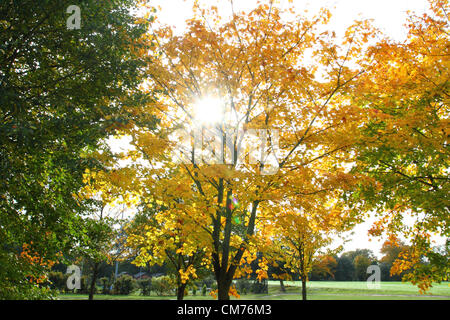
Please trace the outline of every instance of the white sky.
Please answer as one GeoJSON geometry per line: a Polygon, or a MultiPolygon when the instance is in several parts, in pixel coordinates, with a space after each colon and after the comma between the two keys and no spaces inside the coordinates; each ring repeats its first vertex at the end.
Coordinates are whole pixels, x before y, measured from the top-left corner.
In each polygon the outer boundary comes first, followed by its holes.
{"type": "MultiPolygon", "coordinates": [[[[305,9],[308,11],[307,15],[317,13],[321,7],[328,7],[333,13],[330,23],[332,27],[338,34],[341,32],[356,19],[360,19],[364,18],[373,19],[376,26],[396,40],[402,40],[405,35],[405,30],[403,26],[407,15],[406,11],[409,10],[420,14],[428,10],[428,2],[425,0],[293,0],[291,5],[288,0],[278,0],[278,3],[283,7],[294,5],[298,13],[302,13],[305,9]]],[[[175,27],[177,32],[182,32],[185,27],[185,20],[192,16],[192,0],[152,0],[152,5],[159,6],[161,10],[157,13],[158,21],[175,27]]],[[[234,7],[236,12],[243,10],[247,11],[255,7],[257,0],[234,0],[234,7]]],[[[219,11],[222,15],[231,14],[229,0],[209,0],[208,2],[219,7],[219,11]]]]}
{"type": "MultiPolygon", "coordinates": [[[[307,15],[317,13],[321,7],[326,7],[330,9],[332,13],[332,17],[330,23],[332,29],[339,35],[356,19],[360,20],[366,18],[373,19],[373,24],[383,32],[396,40],[401,41],[405,39],[406,31],[404,24],[406,20],[408,10],[420,15],[429,9],[427,0],[294,0],[292,4],[296,7],[297,12],[301,14],[306,9],[308,11],[307,15]]],[[[192,0],[152,0],[151,4],[161,8],[156,14],[159,23],[174,26],[176,33],[182,33],[185,28],[185,20],[192,17],[192,0]]],[[[351,241],[347,242],[344,247],[346,251],[353,250],[359,248],[366,248],[370,249],[380,258],[379,251],[384,239],[372,238],[370,242],[367,233],[375,219],[370,217],[367,221],[357,226],[353,229],[354,235],[350,237],[351,241]]],[[[219,8],[219,12],[223,15],[231,13],[229,2],[228,0],[209,0],[208,4],[215,5],[219,8]]],[[[248,10],[253,8],[256,4],[256,0],[234,0],[235,11],[248,10]]],[[[291,4],[286,0],[277,1],[284,7],[291,4]]],[[[438,244],[444,243],[443,239],[436,238],[438,244]]]]}

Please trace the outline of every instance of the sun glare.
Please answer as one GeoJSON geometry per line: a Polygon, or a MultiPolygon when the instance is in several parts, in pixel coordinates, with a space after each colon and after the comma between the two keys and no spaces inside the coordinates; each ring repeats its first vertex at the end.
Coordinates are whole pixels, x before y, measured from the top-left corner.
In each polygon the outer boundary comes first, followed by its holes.
{"type": "Polygon", "coordinates": [[[206,97],[197,101],[194,105],[194,119],[202,124],[214,124],[222,121],[224,116],[223,103],[219,98],[213,97],[206,97]]]}

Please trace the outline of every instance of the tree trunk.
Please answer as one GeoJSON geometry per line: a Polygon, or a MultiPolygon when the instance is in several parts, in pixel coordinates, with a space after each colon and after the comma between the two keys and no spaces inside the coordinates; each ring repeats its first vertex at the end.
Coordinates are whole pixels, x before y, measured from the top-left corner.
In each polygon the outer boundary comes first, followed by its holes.
{"type": "Polygon", "coordinates": [[[306,288],[307,274],[306,267],[307,267],[305,259],[305,253],[303,244],[300,244],[299,248],[298,249],[300,264],[300,272],[302,284],[302,300],[305,301],[307,300],[306,288]]]}
{"type": "Polygon", "coordinates": [[[286,289],[284,285],[284,281],[282,280],[280,280],[280,288],[281,292],[284,292],[282,293],[286,292],[286,289]]]}
{"type": "Polygon", "coordinates": [[[184,299],[184,295],[186,287],[187,284],[185,283],[183,284],[179,284],[177,288],[177,300],[182,300],[184,299]]]}
{"type": "Polygon", "coordinates": [[[218,281],[217,279],[218,291],[218,300],[230,300],[229,293],[231,282],[227,280],[229,279],[219,279],[218,281]]]}
{"type": "MultiPolygon", "coordinates": [[[[227,190],[225,212],[221,213],[222,207],[217,211],[217,216],[213,221],[214,224],[212,238],[213,238],[214,250],[212,256],[214,272],[218,288],[218,300],[230,300],[229,291],[235,273],[238,265],[246,249],[249,237],[253,235],[255,227],[256,213],[259,201],[253,201],[251,215],[248,223],[246,235],[238,251],[232,257],[230,253],[230,244],[232,229],[232,218],[231,203],[232,189],[227,190]],[[222,244],[220,240],[221,226],[221,220],[222,216],[226,218],[224,230],[224,238],[222,244]],[[220,249],[222,252],[222,257],[219,253],[220,249]]],[[[224,192],[223,179],[219,180],[218,204],[222,206],[224,192]]]]}
{"type": "Polygon", "coordinates": [[[304,276],[303,275],[301,280],[302,282],[302,300],[306,301],[307,300],[306,283],[306,277],[304,276]]]}
{"type": "Polygon", "coordinates": [[[95,284],[97,279],[99,263],[97,262],[95,262],[93,268],[93,273],[90,286],[89,295],[89,300],[93,300],[94,295],[95,291],[95,284]]]}

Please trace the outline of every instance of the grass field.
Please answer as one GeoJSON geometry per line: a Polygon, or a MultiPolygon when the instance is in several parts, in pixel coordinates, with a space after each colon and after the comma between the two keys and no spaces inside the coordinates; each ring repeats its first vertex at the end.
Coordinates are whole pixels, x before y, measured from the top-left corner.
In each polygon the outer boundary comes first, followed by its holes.
{"type": "MultiPolygon", "coordinates": [[[[323,281],[312,281],[307,284],[308,300],[425,300],[450,300],[450,283],[435,284],[427,295],[420,295],[416,286],[408,283],[396,282],[381,282],[379,289],[367,289],[367,282],[345,282],[323,281]]],[[[301,300],[300,286],[300,282],[285,282],[286,292],[282,294],[278,281],[269,281],[269,294],[257,294],[241,295],[241,300],[301,300]]],[[[118,299],[123,300],[145,300],[176,299],[176,296],[142,296],[137,293],[126,296],[95,295],[93,299],[104,300],[118,299]]],[[[58,297],[62,300],[87,299],[87,295],[75,294],[62,294],[58,297]]],[[[196,296],[189,295],[184,298],[187,300],[208,300],[213,298],[209,295],[203,296],[197,294],[196,296]]]]}

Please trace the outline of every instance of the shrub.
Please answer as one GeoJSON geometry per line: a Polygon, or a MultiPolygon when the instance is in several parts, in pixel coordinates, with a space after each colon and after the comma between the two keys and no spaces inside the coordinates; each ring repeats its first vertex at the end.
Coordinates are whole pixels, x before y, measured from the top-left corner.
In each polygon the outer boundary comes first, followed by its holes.
{"type": "Polygon", "coordinates": [[[102,284],[102,294],[110,294],[110,279],[107,277],[103,277],[99,279],[101,284],[102,284]]]}
{"type": "Polygon", "coordinates": [[[134,291],[135,290],[137,285],[135,280],[132,276],[128,275],[122,275],[116,279],[113,289],[113,294],[122,295],[127,295],[134,291]]]}
{"type": "Polygon", "coordinates": [[[160,276],[162,277],[153,278],[152,281],[152,290],[155,291],[158,296],[167,295],[167,294],[171,294],[175,288],[175,286],[174,282],[172,278],[168,276],[160,276]]]}
{"type": "Polygon", "coordinates": [[[206,284],[204,284],[202,288],[202,295],[205,296],[206,296],[207,288],[206,284]]]}
{"type": "Polygon", "coordinates": [[[141,290],[141,295],[148,296],[151,294],[152,284],[152,279],[150,278],[146,279],[142,279],[137,281],[137,283],[139,287],[141,290]]]}
{"type": "Polygon", "coordinates": [[[250,280],[243,278],[236,281],[236,287],[239,293],[243,295],[246,295],[249,291],[250,293],[252,285],[250,281],[250,280]]]}
{"type": "Polygon", "coordinates": [[[262,280],[261,282],[257,280],[256,280],[252,283],[251,288],[251,292],[257,294],[261,294],[265,293],[266,295],[268,292],[268,285],[266,280],[262,280]]]}

